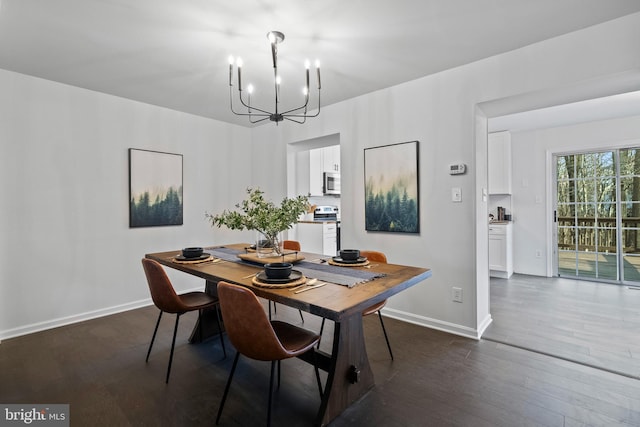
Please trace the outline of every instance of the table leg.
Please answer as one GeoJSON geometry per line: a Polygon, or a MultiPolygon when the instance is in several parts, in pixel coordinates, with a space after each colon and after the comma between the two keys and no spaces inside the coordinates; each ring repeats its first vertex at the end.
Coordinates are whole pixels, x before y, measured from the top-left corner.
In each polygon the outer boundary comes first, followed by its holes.
{"type": "MultiPolygon", "coordinates": [[[[189,343],[197,343],[201,342],[200,337],[200,330],[202,327],[202,341],[212,337],[216,337],[220,332],[217,326],[216,312],[216,308],[202,310],[201,321],[203,322],[197,321],[189,339],[189,343]]],[[[207,279],[205,287],[205,292],[210,295],[217,297],[217,282],[209,281],[207,279]]]]}
{"type": "Polygon", "coordinates": [[[328,424],[352,404],[366,394],[374,385],[374,379],[367,355],[364,337],[362,316],[359,312],[335,324],[332,354],[321,405],[317,417],[316,424],[322,426],[328,424]]]}

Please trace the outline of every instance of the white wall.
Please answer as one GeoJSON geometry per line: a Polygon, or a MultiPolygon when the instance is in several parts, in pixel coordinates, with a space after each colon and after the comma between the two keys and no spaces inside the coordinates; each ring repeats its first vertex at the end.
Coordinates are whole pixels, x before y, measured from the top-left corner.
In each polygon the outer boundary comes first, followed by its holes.
{"type": "MultiPolygon", "coordinates": [[[[486,188],[486,136],[481,136],[477,129],[486,129],[485,119],[476,111],[477,105],[495,100],[564,87],[640,68],[640,58],[637,54],[640,38],[640,13],[621,19],[470,64],[323,108],[319,117],[302,126],[286,125],[257,127],[252,136],[259,150],[253,159],[269,156],[275,161],[286,159],[285,144],[339,132],[341,141],[342,239],[344,246],[383,250],[391,261],[432,268],[433,276],[424,282],[392,298],[385,313],[405,320],[469,336],[479,336],[490,321],[488,297],[488,271],[479,260],[487,258],[487,206],[481,195],[482,188],[486,188]],[[412,140],[420,140],[420,199],[421,231],[419,235],[368,233],[364,229],[363,148],[412,140]],[[470,166],[467,175],[449,176],[447,167],[453,163],[465,163],[470,166]],[[463,289],[464,303],[451,302],[451,289],[454,285],[463,289]],[[463,203],[451,203],[451,187],[462,187],[463,203]]],[[[277,183],[279,178],[265,174],[261,180],[277,183]]]]}
{"type": "MultiPolygon", "coordinates": [[[[240,201],[251,179],[251,168],[246,166],[251,131],[244,128],[10,72],[0,70],[0,172],[2,206],[0,210],[0,339],[149,303],[149,293],[140,262],[145,253],[201,245],[241,240],[237,233],[210,228],[204,217],[204,211],[219,211],[240,201]],[[128,225],[128,147],[184,154],[184,226],[129,229],[128,225]],[[248,174],[238,174],[244,168],[248,174]]],[[[177,289],[202,288],[202,282],[182,274],[172,274],[177,289]]]]}
{"type": "Polygon", "coordinates": [[[554,183],[553,177],[547,161],[553,153],[562,153],[604,148],[618,148],[628,146],[640,146],[640,116],[636,116],[541,130],[512,133],[513,194],[512,199],[514,218],[513,240],[514,244],[514,271],[518,273],[545,276],[551,267],[550,259],[552,252],[549,247],[551,239],[547,228],[551,226],[553,203],[551,191],[554,183]],[[536,258],[536,251],[541,251],[542,257],[536,258]]]}

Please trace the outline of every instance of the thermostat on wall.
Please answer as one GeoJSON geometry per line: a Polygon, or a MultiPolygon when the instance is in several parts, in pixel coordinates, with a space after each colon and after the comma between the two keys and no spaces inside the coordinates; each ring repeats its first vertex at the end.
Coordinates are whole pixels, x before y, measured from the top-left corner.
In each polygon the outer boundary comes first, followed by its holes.
{"type": "Polygon", "coordinates": [[[450,175],[464,174],[466,171],[466,165],[461,163],[462,164],[458,164],[450,165],[450,175]]]}

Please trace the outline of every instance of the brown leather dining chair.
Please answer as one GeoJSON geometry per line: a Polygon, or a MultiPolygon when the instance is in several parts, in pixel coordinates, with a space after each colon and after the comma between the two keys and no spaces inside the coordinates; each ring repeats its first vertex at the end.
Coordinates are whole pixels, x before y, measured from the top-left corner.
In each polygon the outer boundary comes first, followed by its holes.
{"type": "Polygon", "coordinates": [[[290,240],[284,240],[283,243],[283,249],[286,249],[296,251],[301,251],[301,246],[299,242],[298,241],[290,240]]]}
{"type": "MultiPolygon", "coordinates": [[[[381,309],[386,305],[387,301],[386,299],[382,301],[369,307],[363,311],[363,317],[372,314],[377,313],[379,318],[388,349],[392,361],[394,358],[381,313],[381,309]]],[[[360,251],[360,256],[366,257],[368,261],[373,262],[383,263],[387,263],[387,259],[385,254],[381,252],[377,251],[360,251]]],[[[324,326],[325,318],[323,318],[321,324],[320,335],[322,335],[323,330],[324,326]]]]}
{"type": "MultiPolygon", "coordinates": [[[[220,280],[217,287],[223,319],[229,339],[236,349],[236,353],[219,408],[215,424],[219,422],[237,364],[241,354],[254,360],[271,361],[271,366],[267,418],[267,426],[270,426],[274,376],[275,366],[278,361],[278,386],[280,382],[280,361],[286,359],[298,356],[309,351],[314,352],[314,348],[320,337],[316,333],[282,321],[270,321],[256,296],[250,289],[220,280]]],[[[314,362],[316,379],[322,396],[322,388],[317,363],[314,362]]]]}
{"type": "MultiPolygon", "coordinates": [[[[283,243],[283,249],[297,251],[301,251],[301,246],[299,242],[294,240],[284,240],[283,243]]],[[[269,301],[269,319],[271,319],[271,307],[272,301],[269,301]]],[[[304,318],[300,309],[299,311],[300,317],[303,323],[304,323],[304,318]]],[[[275,312],[277,311],[275,302],[273,302],[274,313],[275,312]]]]}
{"type": "Polygon", "coordinates": [[[160,311],[146,357],[146,362],[148,363],[149,356],[154,343],[162,315],[164,312],[176,314],[176,318],[173,335],[169,360],[165,382],[168,383],[171,369],[176,337],[180,316],[185,313],[198,310],[199,322],[200,338],[202,341],[202,332],[201,313],[203,309],[211,308],[215,307],[217,315],[216,319],[223,352],[226,358],[226,351],[220,323],[218,308],[217,306],[219,302],[217,298],[204,292],[190,292],[180,295],[176,294],[175,290],[161,264],[154,260],[143,258],[142,262],[153,302],[160,311]]]}

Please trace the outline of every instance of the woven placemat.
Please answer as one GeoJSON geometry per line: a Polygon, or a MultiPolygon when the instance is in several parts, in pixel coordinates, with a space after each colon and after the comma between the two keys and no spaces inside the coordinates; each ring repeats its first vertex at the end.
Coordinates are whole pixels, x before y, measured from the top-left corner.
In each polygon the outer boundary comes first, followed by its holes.
{"type": "Polygon", "coordinates": [[[252,283],[256,286],[264,288],[277,289],[281,289],[293,287],[306,283],[307,278],[303,274],[299,279],[290,282],[284,283],[276,283],[278,284],[270,283],[266,283],[259,280],[257,276],[253,276],[252,283]]]}
{"type": "Polygon", "coordinates": [[[210,262],[213,257],[210,255],[209,257],[201,259],[200,258],[195,260],[179,260],[175,258],[174,257],[172,261],[175,263],[182,264],[196,264],[206,262],[210,262]]]}
{"type": "Polygon", "coordinates": [[[353,263],[343,263],[337,262],[332,259],[328,259],[327,262],[331,265],[343,267],[359,267],[369,265],[369,260],[361,261],[363,262],[353,263]]]}

